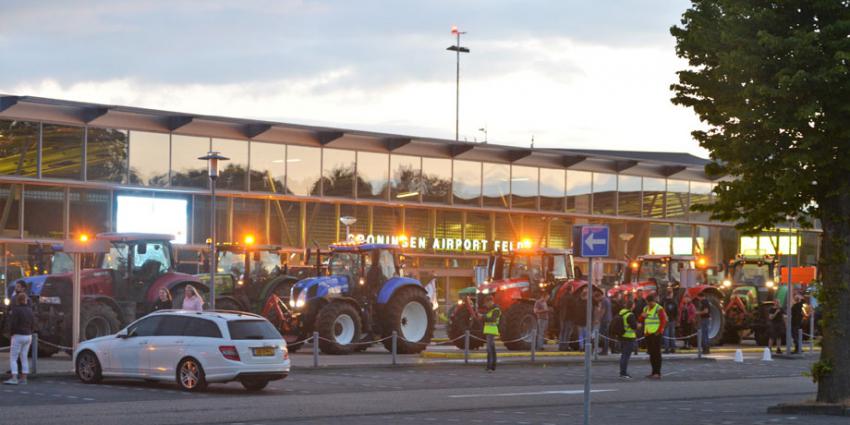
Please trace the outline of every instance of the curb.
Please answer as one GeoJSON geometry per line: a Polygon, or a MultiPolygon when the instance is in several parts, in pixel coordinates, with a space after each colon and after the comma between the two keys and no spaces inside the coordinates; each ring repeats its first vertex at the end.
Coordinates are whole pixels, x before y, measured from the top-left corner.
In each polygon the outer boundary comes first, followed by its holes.
{"type": "Polygon", "coordinates": [[[850,417],[850,405],[838,404],[828,404],[800,403],[796,404],[792,403],[785,403],[774,406],[768,407],[767,414],[782,414],[805,415],[818,415],[839,416],[850,417]]]}

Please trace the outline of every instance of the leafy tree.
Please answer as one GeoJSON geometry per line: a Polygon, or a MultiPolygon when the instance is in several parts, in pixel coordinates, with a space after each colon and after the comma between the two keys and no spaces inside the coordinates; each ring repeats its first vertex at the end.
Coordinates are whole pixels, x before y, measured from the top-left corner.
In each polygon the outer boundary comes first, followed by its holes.
{"type": "Polygon", "coordinates": [[[705,208],[717,219],[736,221],[739,229],[752,233],[772,227],[791,216],[807,227],[819,219],[823,229],[820,267],[823,283],[819,297],[824,309],[824,338],[821,359],[812,370],[818,385],[818,400],[825,402],[850,401],[850,303],[850,160],[850,0],[692,0],[692,6],[683,15],[680,25],[670,29],[677,42],[677,55],[688,60],[689,68],[679,72],[679,82],[673,85],[673,103],[693,108],[707,127],[692,134],[711,154],[712,163],[706,169],[715,176],[728,175],[734,178],[720,183],[716,189],[717,202],[705,208]]]}

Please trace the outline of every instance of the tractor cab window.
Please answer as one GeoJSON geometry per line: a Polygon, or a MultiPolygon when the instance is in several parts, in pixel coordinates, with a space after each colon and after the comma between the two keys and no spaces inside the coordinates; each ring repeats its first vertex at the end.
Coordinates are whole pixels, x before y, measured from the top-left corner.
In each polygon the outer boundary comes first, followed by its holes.
{"type": "Polygon", "coordinates": [[[128,258],[128,246],[124,243],[113,243],[108,252],[104,255],[102,263],[102,268],[117,271],[122,274],[126,274],[128,258]]]}
{"type": "Polygon", "coordinates": [[[640,268],[638,276],[638,281],[641,282],[649,281],[651,278],[660,283],[668,281],[668,263],[663,261],[644,261],[640,264],[640,268]]]}
{"type": "Polygon", "coordinates": [[[217,273],[229,273],[234,276],[239,277],[244,273],[245,266],[244,259],[244,253],[240,253],[228,251],[219,251],[219,258],[217,266],[217,273]]]}
{"type": "Polygon", "coordinates": [[[388,279],[396,275],[396,270],[395,257],[392,251],[383,249],[379,251],[378,264],[380,268],[381,272],[383,278],[388,279]]]}
{"type": "Polygon", "coordinates": [[[167,272],[170,264],[170,255],[164,244],[156,242],[141,242],[134,245],[134,271],[163,273],[167,272]]]}
{"type": "Polygon", "coordinates": [[[341,275],[348,276],[350,282],[354,282],[358,278],[360,274],[361,257],[358,253],[344,252],[334,252],[329,259],[329,269],[331,275],[341,275]]]}
{"type": "Polygon", "coordinates": [[[511,266],[510,278],[522,278],[527,277],[531,282],[539,282],[543,276],[542,273],[542,258],[539,256],[534,256],[527,255],[523,256],[515,256],[511,266]]]}
{"type": "Polygon", "coordinates": [[[557,255],[549,257],[550,264],[549,264],[552,276],[556,280],[565,280],[569,279],[569,271],[573,268],[568,265],[567,257],[564,255],[557,255]]]}
{"type": "Polygon", "coordinates": [[[260,251],[251,254],[251,266],[252,264],[251,274],[255,276],[268,276],[276,273],[280,270],[280,266],[282,262],[280,254],[278,252],[266,251],[260,251]],[[260,258],[256,261],[255,261],[257,254],[260,258]]]}
{"type": "Polygon", "coordinates": [[[55,252],[51,259],[51,266],[50,273],[55,274],[72,273],[74,265],[72,257],[68,254],[64,252],[55,252]]]}
{"type": "Polygon", "coordinates": [[[771,280],[770,272],[770,268],[767,264],[761,263],[745,263],[735,268],[733,278],[736,283],[743,283],[761,286],[765,284],[768,280],[771,280]]]}

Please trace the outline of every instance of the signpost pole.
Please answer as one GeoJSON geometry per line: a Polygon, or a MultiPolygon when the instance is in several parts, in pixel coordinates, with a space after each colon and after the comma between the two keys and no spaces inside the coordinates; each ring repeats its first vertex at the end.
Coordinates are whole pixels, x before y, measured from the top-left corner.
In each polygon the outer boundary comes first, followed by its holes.
{"type": "Polygon", "coordinates": [[[587,291],[587,302],[586,306],[587,310],[586,314],[584,350],[585,350],[585,371],[584,394],[584,425],[590,425],[590,408],[591,386],[591,355],[590,332],[588,332],[592,327],[592,300],[593,294],[592,290],[593,274],[593,257],[589,257],[589,261],[587,291]]]}
{"type": "Polygon", "coordinates": [[[74,265],[73,270],[72,293],[72,347],[74,352],[76,351],[80,338],[81,292],[81,252],[73,252],[73,259],[74,265]]]}

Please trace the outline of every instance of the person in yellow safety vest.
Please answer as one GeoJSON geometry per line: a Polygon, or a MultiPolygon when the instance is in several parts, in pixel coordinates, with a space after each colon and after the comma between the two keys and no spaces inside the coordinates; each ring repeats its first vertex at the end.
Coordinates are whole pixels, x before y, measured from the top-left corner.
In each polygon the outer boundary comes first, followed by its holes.
{"type": "Polygon", "coordinates": [[[655,294],[651,294],[646,298],[647,304],[638,320],[643,323],[644,336],[646,343],[652,369],[652,373],[646,377],[652,379],[660,379],[661,375],[662,355],[661,357],[662,338],[663,332],[668,322],[664,309],[657,303],[655,294]]]}
{"type": "Polygon", "coordinates": [[[496,355],[495,339],[499,336],[499,324],[501,316],[501,309],[495,304],[492,295],[485,298],[485,306],[487,311],[484,317],[484,327],[483,332],[486,338],[487,356],[486,370],[489,372],[495,371],[497,362],[496,355]]]}
{"type": "Polygon", "coordinates": [[[634,307],[634,302],[631,298],[627,298],[623,307],[619,312],[617,317],[612,320],[623,320],[623,333],[618,335],[621,347],[620,366],[620,378],[627,380],[632,378],[627,371],[629,361],[633,351],[633,345],[635,344],[637,323],[636,317],[632,311],[634,307]]]}

